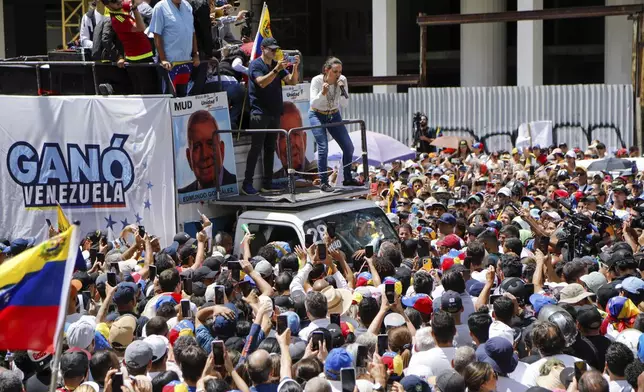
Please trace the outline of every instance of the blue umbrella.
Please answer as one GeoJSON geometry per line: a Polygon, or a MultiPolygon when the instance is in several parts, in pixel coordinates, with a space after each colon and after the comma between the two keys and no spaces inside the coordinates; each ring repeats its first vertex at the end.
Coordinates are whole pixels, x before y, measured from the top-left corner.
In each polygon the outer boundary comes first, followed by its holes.
{"type": "MultiPolygon", "coordinates": [[[[414,159],[417,153],[409,147],[398,141],[386,135],[374,132],[368,131],[366,133],[367,142],[368,164],[374,166],[378,166],[398,160],[414,159]]],[[[350,138],[354,146],[354,151],[352,160],[356,160],[362,154],[362,140],[360,131],[349,132],[350,138]]],[[[342,161],[342,152],[337,142],[334,140],[329,143],[328,152],[328,161],[342,161]]]]}

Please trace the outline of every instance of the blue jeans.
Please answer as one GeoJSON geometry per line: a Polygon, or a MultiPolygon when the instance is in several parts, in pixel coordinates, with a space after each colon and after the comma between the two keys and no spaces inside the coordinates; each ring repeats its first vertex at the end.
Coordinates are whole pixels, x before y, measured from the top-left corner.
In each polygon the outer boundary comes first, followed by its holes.
{"type": "MultiPolygon", "coordinates": [[[[328,147],[327,129],[329,133],[338,144],[343,153],[342,161],[343,165],[343,173],[345,181],[352,179],[351,170],[351,165],[354,148],[353,144],[344,125],[333,127],[326,127],[314,128],[312,131],[318,146],[318,169],[320,173],[320,179],[322,184],[328,183],[328,176],[325,172],[329,169],[327,167],[328,147]]],[[[331,123],[341,122],[342,118],[339,112],[331,115],[331,116],[319,113],[311,110],[309,113],[310,126],[321,126],[331,123]]]]}

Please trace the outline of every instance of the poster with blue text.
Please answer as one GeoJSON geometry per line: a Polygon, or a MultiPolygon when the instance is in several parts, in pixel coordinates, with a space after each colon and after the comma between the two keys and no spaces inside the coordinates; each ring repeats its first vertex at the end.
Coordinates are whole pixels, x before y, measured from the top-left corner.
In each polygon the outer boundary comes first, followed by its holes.
{"type": "MultiPolygon", "coordinates": [[[[310,106],[310,84],[306,83],[293,86],[282,86],[283,104],[283,113],[280,119],[280,128],[287,130],[294,128],[310,126],[308,114],[310,106]]],[[[290,139],[293,167],[297,172],[308,173],[317,171],[317,163],[314,158],[315,141],[311,130],[290,133],[290,139]]],[[[282,134],[278,134],[276,144],[273,172],[273,182],[279,184],[285,184],[287,180],[288,165],[286,137],[282,134]]],[[[297,173],[296,179],[311,181],[313,176],[303,175],[297,173]]]]}
{"type": "Polygon", "coordinates": [[[56,225],[56,205],[60,204],[69,221],[79,221],[84,233],[99,230],[109,237],[117,237],[128,225],[145,226],[148,233],[159,236],[164,242],[171,241],[176,230],[173,168],[172,160],[166,159],[172,152],[169,98],[159,97],[144,98],[108,97],[36,97],[0,96],[0,106],[6,115],[0,117],[0,132],[3,142],[0,151],[0,194],[3,202],[0,211],[0,237],[12,239],[22,237],[45,238],[47,231],[46,218],[56,225]]]}
{"type": "Polygon", "coordinates": [[[175,170],[178,199],[180,204],[199,202],[217,198],[217,181],[220,187],[220,197],[226,197],[238,194],[238,189],[232,133],[215,133],[220,129],[225,130],[230,129],[230,121],[227,96],[225,92],[182,98],[171,99],[175,170]]]}

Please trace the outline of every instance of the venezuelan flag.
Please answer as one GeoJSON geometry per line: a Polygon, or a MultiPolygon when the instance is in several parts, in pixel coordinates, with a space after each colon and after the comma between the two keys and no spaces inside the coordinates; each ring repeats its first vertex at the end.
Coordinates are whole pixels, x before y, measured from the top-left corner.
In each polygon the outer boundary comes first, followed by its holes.
{"type": "Polygon", "coordinates": [[[60,205],[60,204],[57,203],[57,212],[58,228],[59,234],[68,230],[70,226],[70,224],[60,205]]]}
{"type": "MultiPolygon", "coordinates": [[[[273,37],[271,30],[270,17],[269,11],[266,3],[264,3],[262,11],[259,22],[258,31],[257,31],[252,50],[250,59],[251,61],[261,56],[262,53],[261,46],[262,41],[266,38],[273,37]]],[[[281,49],[277,49],[275,60],[280,62],[283,58],[283,54],[281,49]]]]}
{"type": "Polygon", "coordinates": [[[64,232],[8,260],[0,265],[0,350],[30,350],[54,352],[58,332],[64,323],[72,274],[79,247],[79,228],[74,225],[64,232]]]}

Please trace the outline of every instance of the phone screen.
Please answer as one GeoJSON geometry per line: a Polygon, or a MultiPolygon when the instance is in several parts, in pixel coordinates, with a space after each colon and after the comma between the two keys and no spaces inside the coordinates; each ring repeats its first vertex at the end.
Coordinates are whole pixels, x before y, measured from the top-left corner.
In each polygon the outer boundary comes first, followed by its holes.
{"type": "Polygon", "coordinates": [[[192,295],[193,292],[192,287],[192,278],[186,278],[183,282],[183,290],[186,294],[191,295],[192,295]]]}
{"type": "Polygon", "coordinates": [[[318,256],[320,260],[326,260],[327,256],[327,251],[326,244],[322,243],[319,243],[318,246],[318,256]]]}
{"type": "Polygon", "coordinates": [[[216,340],[212,342],[212,349],[214,360],[215,365],[219,366],[223,366],[225,364],[224,355],[224,341],[220,340],[216,340]]]}
{"type": "Polygon", "coordinates": [[[374,249],[373,245],[367,245],[365,248],[365,257],[368,258],[372,258],[374,254],[374,249]]]}
{"type": "Polygon", "coordinates": [[[305,237],[305,246],[307,249],[313,244],[314,240],[314,238],[312,234],[306,234],[305,237]]]}
{"type": "Polygon", "coordinates": [[[157,268],[155,265],[151,265],[150,267],[149,265],[149,279],[150,281],[154,281],[156,277],[157,272],[157,268]]]}
{"type": "Polygon", "coordinates": [[[393,283],[386,283],[385,287],[385,291],[387,299],[390,304],[393,304],[395,301],[395,284],[393,283]]]}
{"type": "Polygon", "coordinates": [[[105,254],[103,253],[98,252],[96,255],[96,261],[101,262],[101,263],[105,261],[105,254]]]}
{"type": "Polygon", "coordinates": [[[250,294],[252,289],[249,281],[243,281],[238,283],[239,287],[244,297],[246,297],[250,294]]]}
{"type": "Polygon", "coordinates": [[[122,372],[119,372],[112,374],[111,379],[112,383],[112,387],[114,391],[120,391],[122,387],[124,384],[123,378],[123,374],[122,372]]]}
{"type": "Polygon", "coordinates": [[[583,361],[576,361],[575,360],[574,365],[575,378],[578,382],[581,377],[586,371],[587,370],[586,363],[583,361]]]}
{"type": "Polygon", "coordinates": [[[50,220],[46,218],[47,219],[45,219],[48,226],[49,227],[53,226],[52,225],[51,221],[50,220]]]}
{"type": "Polygon", "coordinates": [[[109,285],[113,287],[114,287],[117,285],[116,278],[116,273],[114,272],[108,272],[107,275],[107,280],[109,285]]]}
{"type": "Polygon", "coordinates": [[[340,314],[334,313],[332,314],[330,314],[330,322],[331,324],[335,324],[339,326],[340,326],[341,319],[340,318],[340,314]]]}
{"type": "Polygon", "coordinates": [[[116,273],[120,273],[120,267],[118,262],[113,262],[111,263],[111,267],[116,273]]]}
{"type": "Polygon", "coordinates": [[[314,351],[319,350],[321,343],[324,338],[324,336],[323,332],[314,332],[310,335],[312,335],[311,340],[312,338],[312,347],[314,351]]]}
{"type": "Polygon", "coordinates": [[[356,362],[356,367],[360,367],[362,368],[366,367],[367,361],[368,351],[368,347],[363,345],[358,346],[356,362]]]}
{"type": "Polygon", "coordinates": [[[288,327],[288,316],[286,315],[279,315],[277,321],[277,333],[281,335],[288,327]]]}
{"type": "Polygon", "coordinates": [[[341,378],[342,392],[354,392],[355,386],[356,386],[356,382],[355,369],[353,368],[341,368],[341,378]]]}
{"type": "Polygon", "coordinates": [[[531,206],[530,205],[529,201],[525,201],[522,203],[522,207],[525,209],[527,209],[531,206]]]}
{"type": "Polygon", "coordinates": [[[83,305],[85,310],[89,310],[89,307],[91,299],[91,295],[90,291],[83,291],[82,293],[83,301],[83,305]]]}
{"type": "Polygon", "coordinates": [[[144,237],[146,233],[145,231],[145,227],[143,226],[138,226],[138,231],[139,237],[143,238],[144,237]]]}
{"type": "Polygon", "coordinates": [[[539,249],[546,255],[548,254],[549,250],[550,237],[544,236],[540,238],[539,243],[539,249]]]}
{"type": "Polygon", "coordinates": [[[378,353],[379,355],[383,355],[388,349],[388,335],[386,334],[382,334],[378,335],[378,353]]]}
{"type": "Polygon", "coordinates": [[[189,318],[191,317],[190,302],[189,300],[185,299],[183,300],[181,300],[181,309],[183,318],[189,318]]]}
{"type": "Polygon", "coordinates": [[[239,261],[228,261],[227,264],[229,269],[232,270],[241,270],[241,266],[239,261]]]}
{"type": "Polygon", "coordinates": [[[97,260],[98,249],[91,249],[90,247],[89,252],[89,257],[92,264],[97,260]]]}
{"type": "Polygon", "coordinates": [[[224,303],[224,297],[225,291],[224,286],[215,286],[215,304],[219,305],[223,305],[224,303]]]}

